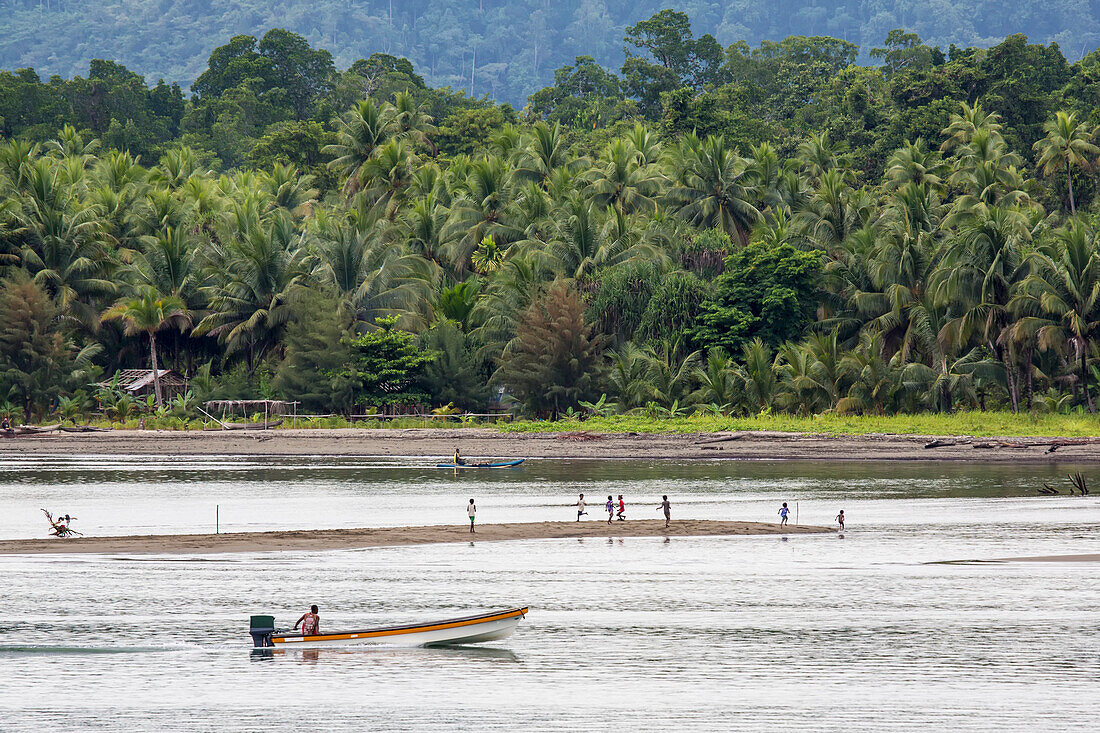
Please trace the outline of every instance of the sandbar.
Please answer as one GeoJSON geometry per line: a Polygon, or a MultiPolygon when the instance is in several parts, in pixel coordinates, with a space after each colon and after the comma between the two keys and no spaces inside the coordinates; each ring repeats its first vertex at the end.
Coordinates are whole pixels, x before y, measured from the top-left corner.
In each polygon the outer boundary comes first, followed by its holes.
{"type": "Polygon", "coordinates": [[[1084,553],[1080,554],[1033,556],[1018,557],[998,558],[993,562],[1021,562],[1044,563],[1093,563],[1100,562],[1100,553],[1084,553]]]}
{"type": "Polygon", "coordinates": [[[570,433],[507,433],[491,427],[376,429],[279,429],[264,431],[220,431],[120,430],[90,433],[56,433],[0,439],[0,456],[53,455],[119,455],[366,456],[449,457],[457,446],[465,456],[585,459],[616,459],[855,460],[881,461],[920,460],[980,462],[1100,462],[1100,437],[1061,439],[1037,437],[988,438],[893,434],[837,435],[756,431],[705,433],[592,433],[581,430],[570,433]]]}
{"type": "Polygon", "coordinates": [[[0,555],[45,554],[173,554],[290,551],[314,551],[444,543],[555,539],[585,539],[602,540],[630,537],[681,537],[814,534],[835,532],[831,528],[807,525],[791,525],[784,527],[769,523],[686,519],[675,521],[666,529],[663,520],[634,520],[609,524],[603,521],[514,523],[479,525],[475,534],[470,534],[468,526],[424,526],[255,532],[212,534],[187,534],[11,540],[0,540],[0,555]]]}

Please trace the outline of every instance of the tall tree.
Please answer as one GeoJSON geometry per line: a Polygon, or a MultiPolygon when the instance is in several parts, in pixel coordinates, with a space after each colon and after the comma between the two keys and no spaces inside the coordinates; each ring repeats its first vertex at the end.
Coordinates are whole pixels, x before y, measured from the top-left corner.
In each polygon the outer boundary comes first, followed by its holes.
{"type": "Polygon", "coordinates": [[[125,299],[103,313],[102,321],[119,320],[123,322],[126,335],[131,336],[144,332],[148,337],[151,369],[153,373],[156,404],[160,406],[163,402],[156,341],[156,333],[168,327],[175,327],[181,330],[192,322],[183,299],[173,295],[163,296],[151,288],[145,288],[137,298],[125,299]]]}
{"type": "Polygon", "coordinates": [[[1034,149],[1040,154],[1036,164],[1048,177],[1064,168],[1066,177],[1071,215],[1076,215],[1076,209],[1073,184],[1073,169],[1078,168],[1085,171],[1092,169],[1100,152],[1100,148],[1092,142],[1096,134],[1096,129],[1077,119],[1076,113],[1059,111],[1054,119],[1047,122],[1044,126],[1047,136],[1034,143],[1034,149]]]}

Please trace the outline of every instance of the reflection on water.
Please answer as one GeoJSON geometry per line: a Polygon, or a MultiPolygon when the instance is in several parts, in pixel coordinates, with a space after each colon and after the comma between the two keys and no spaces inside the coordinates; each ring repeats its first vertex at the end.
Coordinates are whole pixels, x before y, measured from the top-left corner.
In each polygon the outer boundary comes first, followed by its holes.
{"type": "Polygon", "coordinates": [[[668,492],[677,516],[773,520],[780,501],[797,502],[802,522],[828,523],[841,507],[850,518],[844,536],[636,538],[454,544],[338,551],[179,557],[41,556],[0,558],[5,620],[0,629],[0,730],[89,729],[181,731],[236,730],[673,730],[980,731],[1091,730],[1100,639],[1094,612],[1100,601],[1100,565],[969,562],[989,558],[1096,551],[1100,498],[1034,495],[1034,485],[1056,481],[1077,467],[842,464],[671,464],[531,461],[521,472],[454,478],[392,462],[317,459],[261,462],[207,459],[192,463],[74,460],[44,467],[30,461],[0,463],[0,528],[9,537],[35,534],[39,504],[77,506],[82,520],[116,533],[150,526],[186,532],[202,523],[207,502],[231,494],[230,521],[251,526],[333,526],[345,516],[359,525],[451,520],[474,494],[480,510],[511,518],[569,518],[568,501],[580,490],[625,495],[636,516],[656,515],[649,498],[668,492]],[[528,604],[532,610],[511,638],[483,646],[418,649],[378,646],[252,652],[248,615],[272,612],[280,625],[289,625],[312,602],[331,628],[415,622],[528,604]]]}

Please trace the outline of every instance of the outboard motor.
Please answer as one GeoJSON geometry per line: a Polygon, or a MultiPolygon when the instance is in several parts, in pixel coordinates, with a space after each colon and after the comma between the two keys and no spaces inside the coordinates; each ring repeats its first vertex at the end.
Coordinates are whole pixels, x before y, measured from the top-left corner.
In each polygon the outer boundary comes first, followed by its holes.
{"type": "Polygon", "coordinates": [[[273,647],[272,634],[275,630],[274,623],[274,616],[268,615],[254,615],[250,617],[250,633],[254,642],[254,646],[259,648],[266,647],[273,647]]]}

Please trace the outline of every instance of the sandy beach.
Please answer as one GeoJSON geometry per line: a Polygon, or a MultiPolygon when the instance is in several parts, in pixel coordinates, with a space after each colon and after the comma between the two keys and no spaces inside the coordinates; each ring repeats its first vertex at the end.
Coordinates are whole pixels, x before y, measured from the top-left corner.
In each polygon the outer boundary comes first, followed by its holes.
{"type": "Polygon", "coordinates": [[[546,539],[601,539],[631,537],[680,537],[832,533],[832,528],[806,525],[781,527],[777,524],[739,521],[680,520],[665,529],[663,520],[635,520],[608,524],[604,521],[487,524],[478,526],[475,534],[471,534],[467,526],[436,525],[430,526],[258,532],[214,534],[190,534],[70,538],[66,539],[0,540],[0,555],[31,554],[173,554],[251,552],[300,550],[313,551],[373,547],[468,542],[546,539]]]}
{"type": "Polygon", "coordinates": [[[1100,562],[1100,553],[1084,553],[1080,554],[1033,556],[1018,557],[998,558],[993,562],[1018,562],[1041,563],[1095,563],[1100,562]]]}
{"type": "Polygon", "coordinates": [[[419,429],[294,429],[262,431],[152,431],[120,430],[98,433],[56,433],[0,439],[0,456],[33,454],[86,455],[303,455],[447,457],[458,446],[467,457],[687,459],[886,460],[1003,461],[1011,462],[1100,461],[1100,438],[1055,439],[1034,437],[982,438],[884,434],[835,436],[756,431],[739,433],[680,434],[508,433],[489,428],[419,429]]]}

